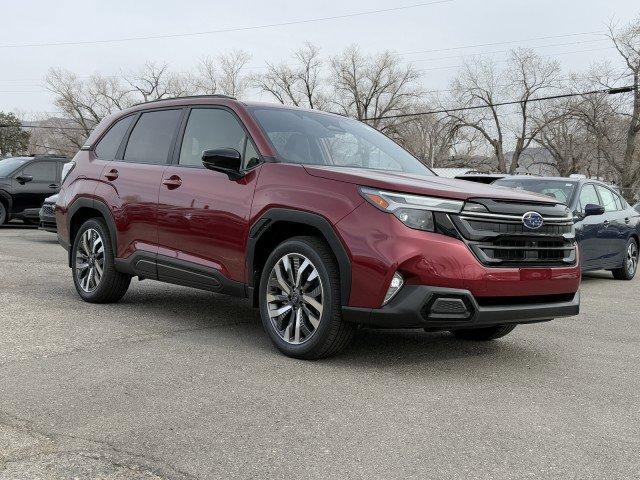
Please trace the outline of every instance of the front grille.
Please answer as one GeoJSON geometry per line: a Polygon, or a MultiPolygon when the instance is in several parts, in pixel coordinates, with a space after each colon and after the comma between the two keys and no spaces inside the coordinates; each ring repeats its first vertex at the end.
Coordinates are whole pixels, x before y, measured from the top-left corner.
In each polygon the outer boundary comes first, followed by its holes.
{"type": "Polygon", "coordinates": [[[576,252],[573,221],[567,214],[566,206],[559,206],[554,211],[553,206],[546,205],[539,208],[544,210],[544,224],[539,229],[530,229],[523,224],[522,217],[527,211],[536,211],[535,206],[510,203],[487,201],[486,206],[490,206],[495,210],[482,213],[465,211],[458,215],[451,215],[451,219],[466,243],[476,256],[484,265],[497,267],[528,266],[564,266],[576,264],[576,252]]]}
{"type": "MultiPolygon", "coordinates": [[[[468,220],[468,224],[475,230],[480,231],[486,231],[501,234],[529,234],[531,230],[527,230],[522,223],[501,223],[488,221],[468,220]]],[[[536,235],[559,235],[571,233],[572,229],[572,225],[552,225],[544,225],[536,231],[536,235]]]]}

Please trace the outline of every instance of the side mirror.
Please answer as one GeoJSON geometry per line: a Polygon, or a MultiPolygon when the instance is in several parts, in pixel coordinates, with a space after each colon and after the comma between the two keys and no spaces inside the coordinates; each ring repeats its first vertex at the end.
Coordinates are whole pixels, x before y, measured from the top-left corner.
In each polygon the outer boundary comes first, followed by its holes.
{"type": "Polygon", "coordinates": [[[605,213],[604,207],[600,205],[592,204],[587,204],[584,209],[584,215],[585,217],[590,216],[594,216],[601,215],[605,213]]]}
{"type": "Polygon", "coordinates": [[[220,149],[206,150],[203,152],[202,159],[203,164],[207,169],[227,174],[230,180],[237,180],[243,177],[244,175],[241,171],[242,160],[240,152],[232,148],[222,148],[220,149]]]}
{"type": "Polygon", "coordinates": [[[33,176],[29,175],[20,175],[15,178],[17,182],[23,185],[34,180],[33,176]]]}

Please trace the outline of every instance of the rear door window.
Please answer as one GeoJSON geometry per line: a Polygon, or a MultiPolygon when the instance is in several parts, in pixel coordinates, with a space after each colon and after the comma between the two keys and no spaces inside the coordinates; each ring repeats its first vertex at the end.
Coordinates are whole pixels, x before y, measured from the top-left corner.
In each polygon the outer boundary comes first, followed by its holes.
{"type": "Polygon", "coordinates": [[[581,211],[584,212],[586,204],[601,205],[600,200],[596,192],[596,190],[593,184],[585,184],[582,188],[579,199],[581,211]]]}
{"type": "Polygon", "coordinates": [[[602,205],[606,212],[610,212],[618,210],[613,192],[606,188],[601,186],[597,186],[598,192],[602,200],[602,205]]]}
{"type": "Polygon", "coordinates": [[[105,159],[114,159],[124,136],[130,124],[134,117],[134,115],[130,115],[115,123],[98,143],[95,149],[95,154],[98,158],[105,159]]]}
{"type": "Polygon", "coordinates": [[[155,164],[167,164],[169,157],[169,152],[178,123],[181,114],[181,110],[163,110],[143,113],[140,117],[132,131],[128,141],[124,155],[124,160],[128,162],[155,164]]]}

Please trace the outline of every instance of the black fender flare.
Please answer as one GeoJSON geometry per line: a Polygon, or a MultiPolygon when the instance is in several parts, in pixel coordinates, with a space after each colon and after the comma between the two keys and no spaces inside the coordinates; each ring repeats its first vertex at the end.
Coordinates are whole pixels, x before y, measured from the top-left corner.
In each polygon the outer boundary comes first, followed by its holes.
{"type": "Polygon", "coordinates": [[[246,254],[247,274],[247,283],[250,289],[254,288],[253,279],[255,248],[261,236],[268,230],[269,226],[279,221],[298,223],[313,227],[320,231],[328,243],[336,258],[338,263],[341,285],[341,305],[348,305],[352,279],[351,272],[351,262],[346,249],[332,225],[326,218],[318,214],[300,210],[281,208],[271,208],[259,217],[253,224],[249,231],[246,254]]]}
{"type": "Polygon", "coordinates": [[[11,216],[12,204],[12,197],[9,193],[4,190],[0,189],[0,196],[5,202],[6,207],[7,205],[7,216],[9,217],[11,216]]]}
{"type": "MultiPolygon", "coordinates": [[[[114,251],[114,253],[117,253],[117,228],[109,207],[101,201],[85,197],[80,197],[73,201],[68,208],[66,219],[67,232],[71,233],[71,223],[74,216],[81,208],[87,208],[99,211],[104,218],[108,228],[111,241],[114,251]]],[[[71,238],[69,238],[70,243],[69,248],[69,266],[71,266],[71,253],[72,247],[71,238]]]]}

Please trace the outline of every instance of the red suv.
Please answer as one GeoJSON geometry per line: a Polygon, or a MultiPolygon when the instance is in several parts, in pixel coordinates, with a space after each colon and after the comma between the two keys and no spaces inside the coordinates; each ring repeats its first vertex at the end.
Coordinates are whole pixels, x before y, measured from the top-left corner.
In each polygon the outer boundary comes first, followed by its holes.
{"type": "Polygon", "coordinates": [[[448,330],[461,339],[489,340],[504,336],[517,325],[578,314],[580,273],[572,221],[568,208],[547,197],[436,176],[427,167],[387,137],[363,123],[337,115],[276,105],[241,102],[223,95],[172,99],[141,104],[102,120],[67,168],[56,208],[59,241],[68,251],[76,290],[85,301],[98,303],[117,302],[125,293],[133,276],[188,286],[248,298],[259,308],[266,333],[283,353],[298,358],[318,358],[336,353],[348,343],[358,326],[448,330]]]}

